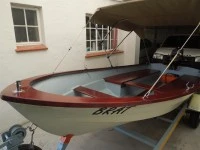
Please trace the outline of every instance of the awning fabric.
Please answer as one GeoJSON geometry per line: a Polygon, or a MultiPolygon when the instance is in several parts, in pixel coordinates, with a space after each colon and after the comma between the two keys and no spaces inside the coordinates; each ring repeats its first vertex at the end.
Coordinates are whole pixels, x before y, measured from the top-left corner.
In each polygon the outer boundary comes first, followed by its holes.
{"type": "Polygon", "coordinates": [[[171,27],[184,26],[196,26],[200,20],[200,0],[135,0],[131,1],[113,5],[99,8],[95,13],[92,18],[92,22],[96,23],[110,26],[114,26],[123,30],[130,31],[134,30],[140,37],[143,33],[144,29],[153,28],[171,27]]]}

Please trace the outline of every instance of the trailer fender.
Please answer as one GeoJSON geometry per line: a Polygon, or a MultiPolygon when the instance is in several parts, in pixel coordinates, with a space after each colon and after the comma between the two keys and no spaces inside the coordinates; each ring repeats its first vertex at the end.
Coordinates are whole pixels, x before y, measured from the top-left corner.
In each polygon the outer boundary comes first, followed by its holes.
{"type": "Polygon", "coordinates": [[[191,110],[195,111],[200,112],[200,94],[193,94],[192,98],[191,99],[189,104],[188,109],[191,110]]]}

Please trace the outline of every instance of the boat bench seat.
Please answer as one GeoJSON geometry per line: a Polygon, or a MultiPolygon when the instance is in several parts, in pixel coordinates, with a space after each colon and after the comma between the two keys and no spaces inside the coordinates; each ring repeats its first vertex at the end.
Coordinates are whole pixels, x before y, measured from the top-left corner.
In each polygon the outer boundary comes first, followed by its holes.
{"type": "MultiPolygon", "coordinates": [[[[147,84],[139,83],[131,81],[130,81],[123,83],[127,86],[133,86],[144,89],[149,90],[152,86],[147,84]]],[[[155,89],[159,87],[160,87],[161,83],[159,81],[159,84],[158,82],[154,88],[155,89]]]]}
{"type": "Polygon", "coordinates": [[[155,74],[160,74],[160,71],[155,70],[145,69],[146,70],[141,70],[125,73],[116,75],[104,78],[105,81],[108,82],[121,85],[125,83],[126,82],[133,80],[134,80],[145,77],[155,74]]]}
{"type": "MultiPolygon", "coordinates": [[[[200,84],[200,77],[188,75],[184,75],[182,76],[181,76],[173,81],[164,85],[160,87],[155,89],[157,93],[158,91],[159,93],[166,92],[173,92],[177,90],[183,89],[187,89],[187,83],[189,87],[192,87],[194,85],[200,84]]],[[[193,88],[195,88],[194,86],[193,88]]]]}
{"type": "Polygon", "coordinates": [[[101,98],[106,97],[104,98],[109,97],[115,97],[110,95],[91,89],[81,86],[78,87],[77,86],[74,90],[74,91],[82,94],[87,95],[94,98],[101,98]]]}

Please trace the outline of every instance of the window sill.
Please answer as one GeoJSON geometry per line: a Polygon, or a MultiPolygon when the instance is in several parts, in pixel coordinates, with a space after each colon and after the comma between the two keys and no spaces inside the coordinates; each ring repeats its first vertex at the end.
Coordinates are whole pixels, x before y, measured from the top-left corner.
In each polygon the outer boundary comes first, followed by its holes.
{"type": "MultiPolygon", "coordinates": [[[[106,52],[104,51],[90,52],[87,53],[85,57],[86,58],[94,57],[103,56],[107,54],[109,54],[113,51],[111,50],[107,50],[106,52]]],[[[117,50],[112,53],[114,54],[122,53],[125,51],[119,50],[117,50]]]]}
{"type": "Polygon", "coordinates": [[[39,45],[32,45],[20,46],[16,46],[18,47],[14,50],[17,52],[22,52],[35,51],[47,50],[48,49],[45,45],[41,44],[39,45]]]}

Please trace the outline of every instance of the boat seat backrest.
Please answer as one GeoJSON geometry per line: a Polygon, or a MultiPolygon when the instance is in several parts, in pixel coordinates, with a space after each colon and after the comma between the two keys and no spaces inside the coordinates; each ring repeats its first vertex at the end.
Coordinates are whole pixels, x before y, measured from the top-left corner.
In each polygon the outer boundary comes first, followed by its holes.
{"type": "MultiPolygon", "coordinates": [[[[132,81],[127,81],[129,82],[125,82],[124,85],[128,86],[132,86],[144,89],[149,90],[151,87],[151,85],[140,83],[132,81]]],[[[154,89],[160,87],[161,83],[159,81],[154,88],[154,89]]]]}

